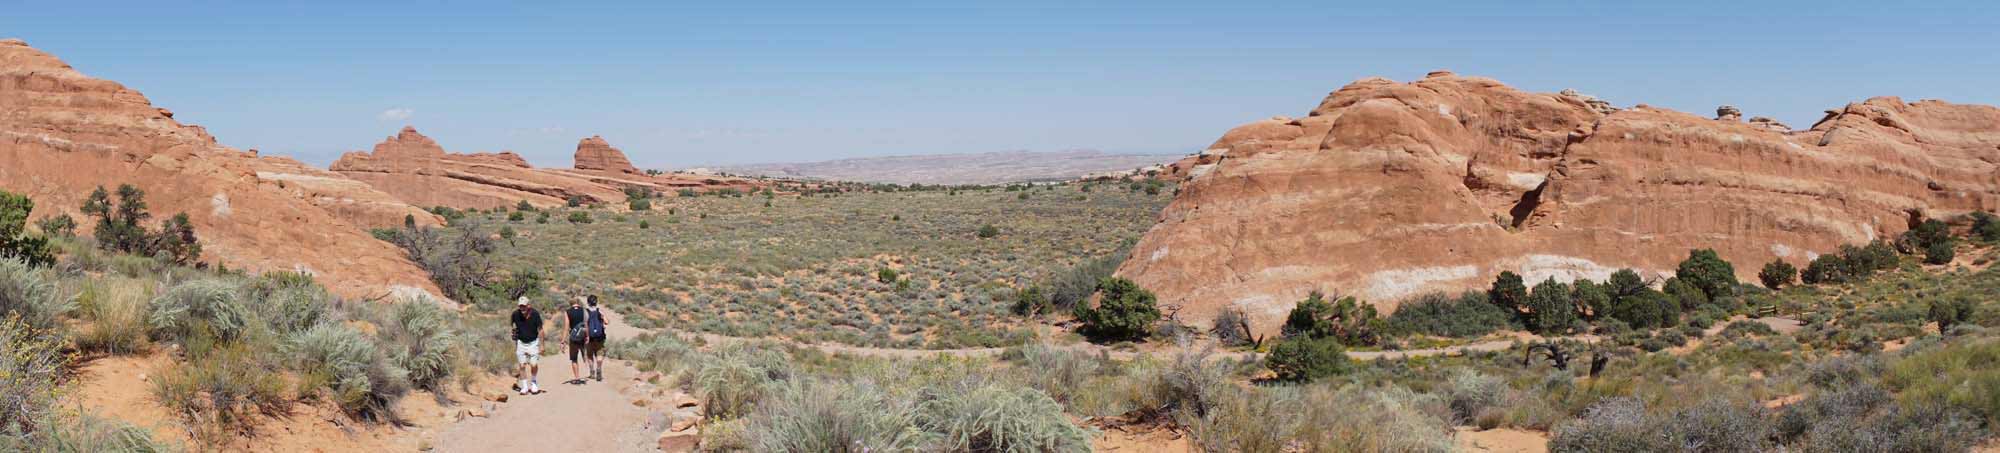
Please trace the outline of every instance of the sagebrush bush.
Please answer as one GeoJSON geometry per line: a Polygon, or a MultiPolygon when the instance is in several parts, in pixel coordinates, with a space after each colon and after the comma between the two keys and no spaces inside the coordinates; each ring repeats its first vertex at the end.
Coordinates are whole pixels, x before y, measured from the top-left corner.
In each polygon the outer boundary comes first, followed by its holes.
{"type": "Polygon", "coordinates": [[[59,390],[58,383],[65,370],[66,360],[61,350],[61,339],[56,333],[30,325],[14,314],[0,314],[0,439],[31,435],[44,428],[43,423],[50,419],[59,390]]]}
{"type": "Polygon", "coordinates": [[[694,392],[703,402],[702,407],[707,417],[721,419],[740,417],[749,414],[768,393],[774,383],[790,378],[791,370],[785,358],[772,351],[750,346],[732,346],[700,360],[693,381],[694,392]]]}
{"type": "Polygon", "coordinates": [[[1337,389],[1324,385],[1313,385],[1304,392],[1305,409],[1297,438],[1305,451],[1326,452],[1396,452],[1421,453],[1455,451],[1450,420],[1450,410],[1442,400],[1433,395],[1417,393],[1401,387],[1369,388],[1350,386],[1337,389]]]}
{"type": "Polygon", "coordinates": [[[1099,373],[1104,367],[1101,360],[1084,352],[1060,348],[1043,343],[1032,343],[1019,349],[1020,353],[1019,366],[1025,373],[1028,385],[1045,393],[1059,402],[1067,404],[1073,400],[1078,393],[1089,391],[1085,386],[1086,381],[1099,373]]]}
{"type": "Polygon", "coordinates": [[[0,316],[16,316],[28,326],[43,329],[53,328],[61,317],[75,309],[75,299],[57,294],[52,278],[47,270],[31,267],[26,262],[13,258],[0,258],[0,316]]]}
{"type": "Polygon", "coordinates": [[[330,324],[323,324],[292,337],[284,345],[283,352],[305,376],[302,390],[324,389],[328,397],[344,410],[360,418],[375,420],[387,420],[393,417],[392,404],[410,391],[406,372],[390,363],[388,357],[376,342],[352,327],[330,324]]]}
{"type": "Polygon", "coordinates": [[[1176,413],[1175,422],[1187,430],[1194,446],[1201,451],[1212,452],[1278,453],[1287,452],[1301,428],[1299,418],[1293,415],[1304,411],[1296,389],[1287,387],[1267,389],[1241,389],[1232,387],[1225,390],[1217,405],[1206,416],[1197,416],[1188,411],[1176,413]],[[1275,413],[1288,415],[1274,417],[1275,413]]]}
{"type": "Polygon", "coordinates": [[[158,340],[188,344],[206,339],[212,339],[226,342],[241,338],[251,327],[252,315],[241,301],[237,286],[222,279],[199,279],[176,285],[152,300],[149,307],[148,324],[153,337],[158,340]]]}
{"type": "Polygon", "coordinates": [[[1447,379],[1441,394],[1447,401],[1453,413],[1455,424],[1470,424],[1481,417],[1487,411],[1497,409],[1506,401],[1511,390],[1503,379],[1486,375],[1468,368],[1461,368],[1454,371],[1447,379]]]}
{"type": "Polygon", "coordinates": [[[1911,407],[1933,407],[1963,410],[1985,420],[1988,425],[2000,424],[2000,339],[1987,338],[1970,341],[1954,342],[1912,353],[1889,365],[1884,380],[1887,387],[1898,392],[1898,400],[1911,407]]]}
{"type": "Polygon", "coordinates": [[[1657,414],[1649,413],[1645,404],[1634,398],[1620,397],[1604,400],[1590,407],[1581,418],[1559,425],[1553,433],[1548,449],[1553,452],[1651,451],[1682,451],[1691,446],[1699,447],[1697,451],[1738,452],[1766,451],[1775,428],[1761,406],[1718,399],[1709,399],[1683,409],[1657,414]]]}
{"type": "Polygon", "coordinates": [[[806,453],[823,452],[921,451],[936,442],[936,437],[917,426],[918,410],[911,402],[889,396],[871,380],[832,381],[814,380],[795,380],[776,384],[769,399],[759,406],[745,421],[743,436],[753,451],[806,453]]]}
{"type": "Polygon", "coordinates": [[[12,435],[0,435],[0,451],[75,453],[161,453],[179,451],[172,446],[153,439],[149,430],[118,420],[98,417],[86,414],[72,414],[59,412],[46,415],[37,425],[41,428],[32,433],[12,435]]]}
{"type": "Polygon", "coordinates": [[[1220,389],[1227,386],[1230,370],[1220,361],[1212,358],[1214,351],[1211,346],[1193,347],[1190,340],[1183,338],[1166,366],[1155,369],[1145,377],[1151,393],[1149,408],[1159,416],[1171,415],[1177,411],[1188,411],[1197,416],[1205,416],[1218,401],[1220,389]]]}
{"type": "Polygon", "coordinates": [[[452,372],[452,365],[457,358],[457,338],[448,314],[437,304],[427,299],[401,301],[390,309],[390,319],[378,335],[389,352],[390,361],[406,372],[411,385],[419,389],[437,391],[452,372]]]}
{"type": "Polygon", "coordinates": [[[275,272],[262,275],[245,288],[254,310],[277,334],[288,335],[305,331],[331,318],[330,311],[333,304],[333,296],[306,275],[287,272],[275,272]]]}
{"type": "Polygon", "coordinates": [[[951,451],[1030,453],[1035,452],[1089,452],[1092,434],[1070,422],[1063,414],[1062,406],[1045,394],[1034,389],[996,385],[983,385],[970,388],[941,388],[933,398],[920,404],[918,423],[927,430],[941,436],[940,449],[951,451]]]}
{"type": "Polygon", "coordinates": [[[244,344],[222,346],[198,360],[187,361],[172,366],[152,379],[154,398],[180,417],[198,442],[209,445],[218,445],[247,431],[260,415],[275,415],[283,412],[291,402],[285,397],[285,380],[257,357],[258,353],[244,344]]]}

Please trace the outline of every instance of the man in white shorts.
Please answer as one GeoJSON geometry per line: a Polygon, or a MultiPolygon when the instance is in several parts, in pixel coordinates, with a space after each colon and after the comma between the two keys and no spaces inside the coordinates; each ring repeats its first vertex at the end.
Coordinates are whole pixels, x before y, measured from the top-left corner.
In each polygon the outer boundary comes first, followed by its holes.
{"type": "Polygon", "coordinates": [[[517,310],[509,316],[514,329],[514,339],[516,343],[516,355],[520,379],[518,389],[521,395],[542,393],[536,379],[540,353],[539,337],[543,326],[543,320],[540,314],[530,305],[527,297],[523,296],[517,300],[517,310]]]}

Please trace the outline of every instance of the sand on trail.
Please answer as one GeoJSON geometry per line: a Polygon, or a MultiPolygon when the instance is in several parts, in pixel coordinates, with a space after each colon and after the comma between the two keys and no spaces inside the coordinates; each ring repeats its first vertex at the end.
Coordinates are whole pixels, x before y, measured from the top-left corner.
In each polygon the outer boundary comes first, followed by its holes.
{"type": "MultiPolygon", "coordinates": [[[[484,418],[468,418],[442,430],[436,438],[434,451],[446,453],[540,452],[571,451],[608,452],[657,452],[658,422],[670,411],[648,395],[650,389],[634,379],[640,373],[627,361],[606,359],[604,380],[575,385],[563,383],[571,378],[567,355],[557,354],[543,357],[539,377],[544,394],[520,395],[508,389],[511,381],[503,376],[488,380],[484,390],[506,392],[508,399],[484,418]]],[[[606,334],[612,341],[627,340],[647,332],[623,323],[623,317],[606,308],[606,334]]],[[[562,348],[545,343],[545,348],[562,348]]]]}

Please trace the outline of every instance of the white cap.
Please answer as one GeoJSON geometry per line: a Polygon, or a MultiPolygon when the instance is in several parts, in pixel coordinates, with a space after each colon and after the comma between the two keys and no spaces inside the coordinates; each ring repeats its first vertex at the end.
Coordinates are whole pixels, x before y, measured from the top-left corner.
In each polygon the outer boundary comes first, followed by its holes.
{"type": "Polygon", "coordinates": [[[521,296],[517,301],[517,306],[525,306],[529,304],[529,299],[525,296],[521,296]]]}

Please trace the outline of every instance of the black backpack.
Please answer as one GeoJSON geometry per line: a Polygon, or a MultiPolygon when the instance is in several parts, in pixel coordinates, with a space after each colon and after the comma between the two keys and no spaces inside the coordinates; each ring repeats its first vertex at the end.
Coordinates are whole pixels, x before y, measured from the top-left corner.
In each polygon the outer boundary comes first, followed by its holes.
{"type": "Polygon", "coordinates": [[[583,343],[588,337],[588,328],[584,325],[571,325],[569,335],[569,343],[583,343]]]}
{"type": "Polygon", "coordinates": [[[592,309],[588,312],[586,324],[588,328],[588,334],[592,341],[601,342],[606,338],[606,326],[599,309],[592,309]]]}

